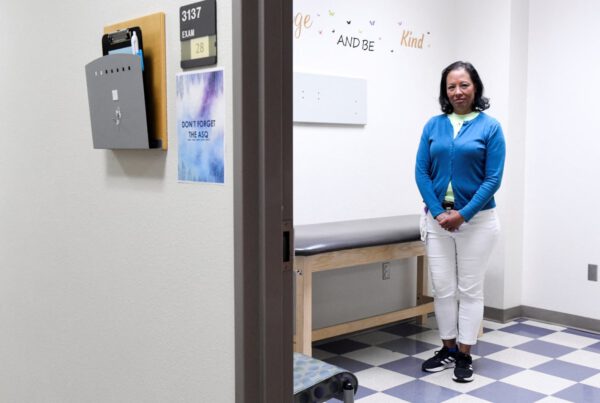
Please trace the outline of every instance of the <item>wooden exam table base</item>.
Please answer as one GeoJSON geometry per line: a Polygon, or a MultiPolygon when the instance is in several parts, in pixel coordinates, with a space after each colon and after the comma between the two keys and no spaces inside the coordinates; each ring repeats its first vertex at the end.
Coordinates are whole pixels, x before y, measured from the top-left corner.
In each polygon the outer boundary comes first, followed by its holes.
{"type": "Polygon", "coordinates": [[[307,256],[295,256],[294,261],[294,267],[296,274],[296,303],[295,307],[296,325],[296,336],[294,342],[294,351],[312,356],[312,342],[383,325],[415,317],[420,324],[424,323],[428,314],[434,311],[432,298],[425,295],[427,284],[427,274],[424,243],[420,241],[414,241],[387,245],[366,247],[328,252],[307,256]],[[381,262],[410,258],[417,256],[417,291],[416,306],[362,319],[314,330],[312,330],[312,278],[313,273],[381,262]]]}

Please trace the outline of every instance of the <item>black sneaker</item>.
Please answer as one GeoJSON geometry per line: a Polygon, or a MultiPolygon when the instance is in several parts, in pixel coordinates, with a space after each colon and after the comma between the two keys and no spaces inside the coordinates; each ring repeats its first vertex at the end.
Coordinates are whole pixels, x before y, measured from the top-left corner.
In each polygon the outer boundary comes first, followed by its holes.
{"type": "Polygon", "coordinates": [[[450,352],[448,348],[444,346],[441,350],[435,352],[435,355],[431,358],[422,363],[422,370],[428,372],[438,372],[455,366],[455,358],[456,352],[450,352]]]}
{"type": "Polygon", "coordinates": [[[472,359],[470,355],[459,352],[456,355],[456,362],[454,371],[453,380],[460,383],[465,383],[473,381],[473,376],[472,359]]]}

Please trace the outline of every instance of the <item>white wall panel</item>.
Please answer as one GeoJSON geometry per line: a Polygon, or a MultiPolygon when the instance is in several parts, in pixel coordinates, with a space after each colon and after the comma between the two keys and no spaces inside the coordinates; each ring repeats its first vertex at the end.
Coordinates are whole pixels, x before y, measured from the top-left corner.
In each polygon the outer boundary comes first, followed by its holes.
{"type": "MultiPolygon", "coordinates": [[[[99,2],[0,1],[0,89],[0,116],[3,138],[3,154],[0,165],[0,402],[234,402],[233,178],[227,175],[224,187],[177,183],[177,156],[174,78],[179,69],[178,11],[182,3],[130,0],[99,2]],[[103,26],[160,11],[166,13],[169,152],[93,150],[84,71],[85,64],[101,55],[101,39],[103,26]]],[[[232,107],[231,2],[218,2],[219,66],[224,68],[227,105],[226,144],[232,145],[232,107]]],[[[232,147],[226,148],[226,172],[232,172],[232,147]]]]}

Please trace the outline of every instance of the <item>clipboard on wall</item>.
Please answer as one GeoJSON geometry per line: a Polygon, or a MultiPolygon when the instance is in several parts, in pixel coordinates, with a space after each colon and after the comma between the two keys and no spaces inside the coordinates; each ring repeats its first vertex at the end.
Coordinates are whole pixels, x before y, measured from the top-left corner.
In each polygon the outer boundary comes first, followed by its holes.
{"type": "Polygon", "coordinates": [[[103,55],[116,54],[137,54],[139,52],[143,55],[143,40],[141,28],[136,26],[109,33],[105,33],[102,37],[102,45],[103,55]]]}
{"type": "Polygon", "coordinates": [[[166,61],[165,13],[159,12],[153,14],[116,23],[105,26],[103,30],[104,34],[112,33],[122,30],[138,27],[142,33],[143,47],[143,56],[145,67],[143,75],[146,82],[146,97],[149,101],[148,110],[149,115],[148,122],[149,133],[152,138],[160,141],[162,150],[168,150],[167,121],[166,61]]]}

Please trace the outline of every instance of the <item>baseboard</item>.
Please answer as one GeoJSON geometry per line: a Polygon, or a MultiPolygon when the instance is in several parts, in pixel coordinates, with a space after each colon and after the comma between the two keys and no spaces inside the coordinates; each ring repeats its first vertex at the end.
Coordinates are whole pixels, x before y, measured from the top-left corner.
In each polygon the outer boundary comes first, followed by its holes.
{"type": "Polygon", "coordinates": [[[505,323],[514,319],[523,317],[522,312],[522,306],[518,306],[513,308],[503,309],[496,308],[490,307],[484,307],[484,317],[487,319],[498,322],[505,323]]]}
{"type": "Polygon", "coordinates": [[[484,318],[503,323],[519,318],[526,318],[582,330],[600,333],[600,320],[564,313],[538,308],[520,305],[516,307],[505,309],[501,309],[489,307],[484,307],[484,318]]]}

